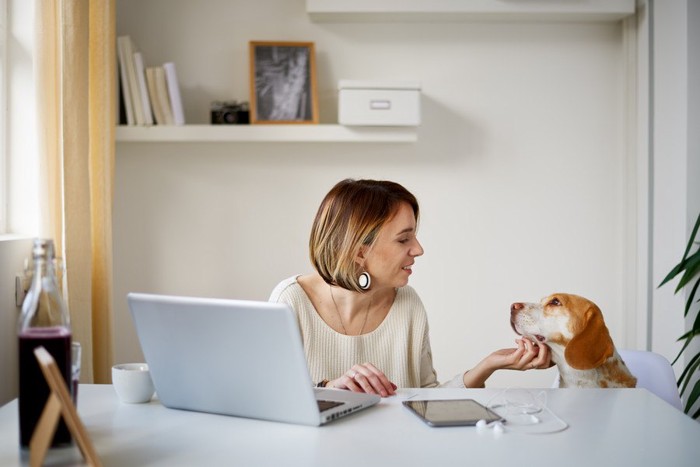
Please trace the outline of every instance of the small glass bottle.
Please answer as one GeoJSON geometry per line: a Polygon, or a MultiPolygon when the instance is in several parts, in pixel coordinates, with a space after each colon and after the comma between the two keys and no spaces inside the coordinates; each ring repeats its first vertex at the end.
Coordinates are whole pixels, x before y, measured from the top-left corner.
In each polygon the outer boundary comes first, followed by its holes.
{"type": "MultiPolygon", "coordinates": [[[[49,388],[33,352],[35,348],[42,346],[52,355],[69,388],[71,387],[71,331],[68,311],[59,289],[54,265],[55,257],[53,241],[48,239],[35,239],[33,247],[33,273],[32,282],[23,304],[18,329],[19,353],[19,407],[20,445],[24,448],[28,447],[35,428],[49,396],[49,388]]],[[[61,417],[51,447],[66,445],[71,443],[71,435],[65,423],[61,417]]]]}

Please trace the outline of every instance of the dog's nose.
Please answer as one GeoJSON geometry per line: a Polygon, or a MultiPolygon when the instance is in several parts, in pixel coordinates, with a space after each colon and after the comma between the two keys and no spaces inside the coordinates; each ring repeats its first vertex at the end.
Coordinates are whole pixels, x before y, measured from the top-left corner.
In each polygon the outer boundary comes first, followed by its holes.
{"type": "Polygon", "coordinates": [[[516,313],[524,308],[524,304],[519,302],[518,302],[511,304],[511,314],[516,314],[516,313]]]}

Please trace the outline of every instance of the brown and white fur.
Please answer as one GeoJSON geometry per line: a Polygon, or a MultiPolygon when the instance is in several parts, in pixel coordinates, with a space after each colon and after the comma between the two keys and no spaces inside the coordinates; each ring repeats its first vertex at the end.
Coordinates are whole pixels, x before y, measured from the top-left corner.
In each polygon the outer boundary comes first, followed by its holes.
{"type": "Polygon", "coordinates": [[[630,372],[618,354],[603,319],[602,312],[596,304],[585,298],[573,294],[556,293],[545,298],[539,303],[513,303],[511,307],[511,325],[517,334],[548,345],[551,350],[552,361],[557,365],[560,375],[560,387],[595,387],[600,388],[635,387],[637,379],[630,372]]]}

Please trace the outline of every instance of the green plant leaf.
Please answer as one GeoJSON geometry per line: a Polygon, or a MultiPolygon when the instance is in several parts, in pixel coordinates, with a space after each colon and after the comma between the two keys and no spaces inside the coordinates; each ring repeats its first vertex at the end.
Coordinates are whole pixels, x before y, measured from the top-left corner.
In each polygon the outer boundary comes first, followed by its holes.
{"type": "MultiPolygon", "coordinates": [[[[689,295],[689,297],[686,303],[684,314],[687,318],[687,316],[692,306],[693,299],[700,285],[700,277],[696,282],[689,295]]],[[[700,298],[698,301],[700,302],[700,298]]],[[[700,317],[700,312],[699,315],[700,317]]]]}
{"type": "Polygon", "coordinates": [[[697,362],[695,361],[700,361],[700,353],[699,353],[692,357],[692,358],[688,363],[679,378],[679,383],[686,375],[689,371],[691,371],[692,366],[697,362]]]}
{"type": "Polygon", "coordinates": [[[683,256],[683,259],[687,258],[690,250],[691,250],[695,238],[700,228],[700,214],[699,214],[695,224],[692,232],[689,238],[688,244],[686,248],[685,252],[683,256]]]}
{"type": "Polygon", "coordinates": [[[700,312],[698,312],[695,318],[691,331],[700,331],[700,312]]]}
{"type": "MultiPolygon", "coordinates": [[[[693,229],[691,234],[683,256],[681,260],[669,273],[660,284],[658,287],[660,287],[672,279],[682,271],[686,268],[686,265],[689,253],[694,243],[695,238],[700,228],[700,213],[697,218],[693,229]]],[[[696,251],[695,256],[699,253],[696,251]]]]}
{"type": "Polygon", "coordinates": [[[694,337],[698,334],[700,330],[695,329],[691,329],[677,339],[677,342],[686,339],[690,339],[694,337]]]}
{"type": "Polygon", "coordinates": [[[700,272],[700,254],[694,254],[691,258],[686,265],[686,269],[677,286],[674,293],[676,293],[682,289],[688,283],[700,272]]]}
{"type": "Polygon", "coordinates": [[[693,389],[688,398],[684,412],[688,413],[700,396],[700,379],[694,383],[693,389]]]}
{"type": "Polygon", "coordinates": [[[692,330],[677,339],[677,341],[686,340],[683,346],[674,359],[671,363],[673,366],[678,360],[696,335],[700,334],[700,330],[692,330]]]}
{"type": "Polygon", "coordinates": [[[664,279],[659,285],[658,287],[662,286],[671,280],[677,275],[682,272],[685,268],[686,261],[684,260],[683,260],[675,266],[668,274],[664,279]]]}
{"type": "Polygon", "coordinates": [[[686,366],[678,380],[678,386],[682,388],[680,388],[680,393],[682,394],[685,392],[688,385],[691,380],[693,375],[700,365],[700,353],[695,355],[691,360],[686,366]],[[682,387],[680,386],[683,382],[682,387]]]}

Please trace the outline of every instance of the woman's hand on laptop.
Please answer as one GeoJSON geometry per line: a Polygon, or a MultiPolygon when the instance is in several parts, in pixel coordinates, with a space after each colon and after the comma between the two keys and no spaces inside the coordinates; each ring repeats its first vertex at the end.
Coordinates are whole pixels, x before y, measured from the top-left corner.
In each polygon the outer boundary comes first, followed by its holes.
{"type": "Polygon", "coordinates": [[[396,385],[387,378],[385,374],[370,363],[364,363],[362,364],[356,364],[341,377],[331,381],[327,385],[327,387],[379,395],[385,397],[395,395],[396,385]]]}

